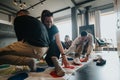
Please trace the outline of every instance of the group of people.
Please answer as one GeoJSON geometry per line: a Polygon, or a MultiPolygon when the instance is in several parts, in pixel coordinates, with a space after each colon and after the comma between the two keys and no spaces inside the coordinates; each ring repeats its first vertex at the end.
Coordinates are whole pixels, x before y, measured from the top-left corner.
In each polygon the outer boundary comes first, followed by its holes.
{"type": "Polygon", "coordinates": [[[5,47],[1,48],[0,49],[0,64],[4,64],[21,65],[28,65],[31,70],[32,71],[36,71],[36,63],[34,59],[40,60],[46,53],[46,55],[45,59],[49,67],[50,66],[54,66],[55,68],[56,74],[59,76],[63,76],[65,75],[65,71],[64,70],[59,63],[60,62],[58,60],[61,54],[62,58],[62,62],[65,67],[71,66],[68,60],[66,55],[70,53],[71,52],[75,52],[75,63],[77,59],[77,63],[75,64],[80,64],[80,55],[82,54],[86,54],[85,59],[87,61],[90,54],[92,50],[93,46],[92,47],[93,42],[93,38],[92,35],[91,35],[85,31],[82,32],[80,36],[73,41],[72,44],[67,44],[71,47],[66,47],[67,51],[68,52],[64,52],[64,49],[63,44],[60,40],[59,30],[58,29],[56,25],[54,25],[53,20],[53,13],[48,10],[43,10],[42,14],[41,15],[41,21],[29,15],[31,14],[26,10],[21,10],[17,12],[16,17],[14,20],[14,28],[16,35],[18,41],[15,42],[5,47]]]}

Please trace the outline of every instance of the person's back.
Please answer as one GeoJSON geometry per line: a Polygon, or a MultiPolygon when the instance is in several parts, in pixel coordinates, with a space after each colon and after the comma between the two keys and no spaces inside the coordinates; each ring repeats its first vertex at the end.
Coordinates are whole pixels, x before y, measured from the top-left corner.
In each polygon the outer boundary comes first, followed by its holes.
{"type": "Polygon", "coordinates": [[[0,63],[3,64],[21,65],[25,65],[29,66],[30,70],[32,71],[36,71],[36,64],[35,59],[39,59],[38,60],[42,58],[43,56],[47,51],[49,47],[49,39],[47,31],[45,27],[40,21],[35,18],[28,15],[29,12],[26,10],[21,10],[17,12],[17,16],[14,21],[14,27],[17,39],[18,39],[18,41],[11,44],[5,47],[1,48],[0,49],[0,63]]]}
{"type": "Polygon", "coordinates": [[[35,46],[46,47],[49,45],[49,39],[47,31],[43,24],[38,20],[36,18],[26,15],[22,16],[19,16],[15,18],[14,23],[14,30],[15,28],[16,35],[18,39],[18,41],[21,41],[22,40],[29,43],[30,44],[35,46]]]}

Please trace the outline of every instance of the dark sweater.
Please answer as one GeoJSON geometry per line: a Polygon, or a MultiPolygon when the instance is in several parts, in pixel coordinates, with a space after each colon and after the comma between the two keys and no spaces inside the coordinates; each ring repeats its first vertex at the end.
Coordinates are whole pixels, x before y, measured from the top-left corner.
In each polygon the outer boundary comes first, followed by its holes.
{"type": "Polygon", "coordinates": [[[44,47],[48,47],[49,45],[49,39],[47,31],[45,27],[40,21],[33,17],[29,16],[18,16],[20,17],[16,17],[14,21],[14,27],[18,41],[21,41],[22,40],[34,46],[44,47]]]}

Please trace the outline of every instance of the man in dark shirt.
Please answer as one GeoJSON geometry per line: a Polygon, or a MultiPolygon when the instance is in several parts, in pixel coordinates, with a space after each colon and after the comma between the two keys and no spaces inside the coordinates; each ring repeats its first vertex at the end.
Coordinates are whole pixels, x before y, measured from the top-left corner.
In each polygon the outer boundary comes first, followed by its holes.
{"type": "Polygon", "coordinates": [[[22,40],[29,43],[29,44],[40,47],[47,47],[49,43],[49,39],[47,35],[48,35],[46,29],[42,23],[38,20],[33,17],[26,15],[22,16],[19,16],[15,18],[14,23],[14,27],[16,34],[16,35],[18,39],[18,41],[22,41],[22,40]]]}
{"type": "Polygon", "coordinates": [[[64,49],[60,40],[59,32],[57,27],[55,27],[57,26],[53,24],[53,14],[48,10],[43,10],[42,14],[41,15],[41,20],[42,22],[45,26],[48,32],[49,37],[50,41],[49,51],[48,49],[47,53],[47,57],[46,55],[45,59],[49,66],[54,66],[55,67],[55,71],[58,76],[64,76],[65,75],[65,71],[64,70],[61,66],[61,64],[60,66],[58,60],[60,56],[60,53],[62,57],[62,61],[65,67],[68,67],[70,64],[67,59],[66,55],[64,53],[64,49]]]}
{"type": "Polygon", "coordinates": [[[35,71],[36,70],[36,66],[35,61],[33,58],[40,59],[45,54],[48,49],[49,45],[49,39],[47,31],[43,24],[38,20],[36,18],[29,16],[29,12],[25,10],[20,10],[17,14],[17,16],[14,21],[14,27],[17,39],[18,39],[18,42],[14,42],[14,43],[7,46],[3,48],[0,48],[0,63],[5,64],[22,65],[28,65],[30,67],[31,71],[35,71]]]}

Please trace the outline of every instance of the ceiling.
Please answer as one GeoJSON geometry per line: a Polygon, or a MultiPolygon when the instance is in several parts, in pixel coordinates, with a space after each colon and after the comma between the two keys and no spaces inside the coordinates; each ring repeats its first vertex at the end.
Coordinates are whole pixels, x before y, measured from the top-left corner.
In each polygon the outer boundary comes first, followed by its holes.
{"type": "MultiPolygon", "coordinates": [[[[67,16],[71,15],[71,8],[75,6],[77,7],[78,11],[78,12],[82,10],[83,9],[85,9],[83,8],[87,6],[91,6],[91,8],[92,8],[108,4],[113,3],[113,0],[43,0],[44,2],[44,4],[42,5],[40,4],[41,0],[21,0],[25,2],[26,2],[27,7],[24,8],[29,10],[27,11],[30,11],[31,15],[35,17],[40,18],[40,17],[42,10],[47,9],[54,13],[55,13],[54,16],[56,18],[67,16]],[[34,10],[33,11],[31,6],[33,6],[34,10]]],[[[13,15],[19,10],[21,9],[19,7],[14,5],[13,2],[13,0],[0,0],[0,13],[3,13],[9,15],[13,15]]]]}

